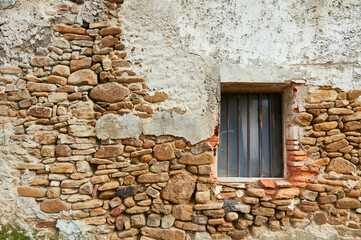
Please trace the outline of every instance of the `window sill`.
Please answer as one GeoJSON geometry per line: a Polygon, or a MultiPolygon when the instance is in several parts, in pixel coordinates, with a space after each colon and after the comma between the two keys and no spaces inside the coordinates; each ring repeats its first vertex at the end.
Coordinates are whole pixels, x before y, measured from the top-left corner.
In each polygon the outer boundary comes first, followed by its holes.
{"type": "Polygon", "coordinates": [[[218,177],[217,179],[217,183],[240,183],[256,181],[261,180],[276,180],[274,181],[281,180],[286,180],[286,178],[270,178],[252,177],[218,177]]]}

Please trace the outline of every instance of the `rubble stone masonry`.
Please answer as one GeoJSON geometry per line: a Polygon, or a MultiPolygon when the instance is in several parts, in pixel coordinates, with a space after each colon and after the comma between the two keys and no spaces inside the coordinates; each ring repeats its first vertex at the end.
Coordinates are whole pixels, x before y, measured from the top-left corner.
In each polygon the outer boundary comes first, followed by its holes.
{"type": "MultiPolygon", "coordinates": [[[[14,182],[19,198],[31,198],[36,200],[40,212],[27,221],[40,231],[38,235],[57,236],[56,228],[69,228],[68,232],[63,230],[60,234],[60,239],[135,239],[148,240],[155,239],[172,240],[195,239],[230,239],[257,238],[266,230],[277,232],[292,228],[302,229],[311,224],[321,225],[330,224],[342,237],[361,237],[360,221],[361,201],[360,161],[361,157],[361,89],[347,92],[329,87],[322,87],[308,94],[305,105],[305,111],[297,113],[292,123],[304,132],[300,139],[285,139],[285,155],[286,175],[284,179],[264,179],[247,182],[226,183],[218,181],[214,168],[218,143],[218,133],[205,141],[193,145],[184,138],[169,135],[157,136],[140,134],[139,139],[98,139],[95,127],[98,119],[109,114],[117,116],[132,114],[142,119],[151,119],[154,113],[161,111],[156,104],[166,100],[168,95],[160,91],[152,95],[147,92],[146,79],[135,72],[127,58],[128,53],[134,50],[124,47],[121,26],[112,25],[106,20],[99,22],[86,23],[82,26],[71,21],[67,24],[53,24],[53,33],[60,38],[48,46],[49,53],[29,59],[30,66],[5,65],[0,67],[0,119],[1,127],[13,131],[10,137],[0,143],[2,152],[16,155],[17,170],[11,173],[19,177],[28,176],[25,181],[14,182]],[[72,228],[72,221],[84,227],[82,233],[72,228]]],[[[77,16],[81,2],[56,5],[56,11],[47,14],[67,14],[77,16]]],[[[124,0],[110,0],[105,3],[107,18],[112,18],[112,13],[124,0]]]]}

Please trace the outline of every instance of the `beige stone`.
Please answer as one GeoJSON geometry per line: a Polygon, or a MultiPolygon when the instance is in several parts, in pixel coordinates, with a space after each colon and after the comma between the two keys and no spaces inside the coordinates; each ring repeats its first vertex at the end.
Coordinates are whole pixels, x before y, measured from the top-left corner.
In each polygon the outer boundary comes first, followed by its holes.
{"type": "Polygon", "coordinates": [[[26,197],[36,197],[34,198],[45,197],[46,195],[46,189],[41,188],[37,188],[22,186],[24,187],[18,187],[17,190],[19,196],[26,197]]]}
{"type": "Polygon", "coordinates": [[[337,92],[333,90],[316,90],[316,91],[308,95],[306,102],[311,103],[332,102],[335,101],[337,98],[337,92]]]}
{"type": "Polygon", "coordinates": [[[122,101],[127,96],[130,94],[130,90],[127,88],[119,84],[114,82],[110,82],[110,83],[101,84],[92,89],[90,93],[90,97],[96,101],[107,102],[113,103],[122,101]]]}
{"type": "Polygon", "coordinates": [[[333,159],[332,159],[330,163],[327,167],[326,170],[327,172],[334,171],[338,173],[349,174],[356,172],[357,168],[354,164],[340,157],[337,158],[333,159]]]}
{"type": "Polygon", "coordinates": [[[186,203],[190,200],[195,188],[195,184],[197,177],[193,175],[187,174],[178,174],[170,179],[168,182],[167,186],[163,189],[162,194],[163,198],[177,204],[182,203],[186,203]]]}
{"type": "Polygon", "coordinates": [[[69,163],[55,163],[50,166],[50,172],[53,173],[71,173],[75,171],[75,168],[73,164],[69,163]]]}
{"type": "Polygon", "coordinates": [[[70,76],[70,70],[68,66],[62,65],[58,65],[54,66],[52,70],[52,74],[64,77],[66,78],[70,76]]]}
{"type": "Polygon", "coordinates": [[[295,117],[293,121],[297,124],[301,126],[306,126],[310,125],[311,121],[312,121],[313,117],[311,114],[304,112],[300,112],[302,113],[298,113],[296,117],[295,117]]]}
{"type": "Polygon", "coordinates": [[[214,158],[213,154],[209,152],[206,152],[198,155],[194,155],[190,153],[186,153],[179,159],[179,163],[187,165],[206,165],[211,164],[214,162],[214,158]]]}
{"type": "Polygon", "coordinates": [[[61,211],[68,211],[69,209],[68,205],[63,201],[59,199],[45,199],[40,205],[41,212],[42,211],[48,213],[57,213],[61,211]]]}
{"type": "Polygon", "coordinates": [[[73,72],[78,70],[90,68],[91,67],[92,59],[89,57],[78,60],[71,60],[70,63],[70,71],[73,72]]]}
{"type": "Polygon", "coordinates": [[[72,210],[76,210],[89,209],[97,208],[102,206],[103,204],[103,200],[97,199],[93,199],[95,200],[91,200],[83,202],[76,203],[72,204],[72,210]]]}
{"type": "Polygon", "coordinates": [[[83,70],[79,70],[71,74],[68,79],[68,84],[73,85],[97,85],[98,83],[97,75],[94,71],[87,69],[83,70]]]}
{"type": "Polygon", "coordinates": [[[317,131],[328,131],[334,129],[338,126],[338,123],[335,121],[331,121],[333,122],[329,122],[319,123],[314,125],[314,129],[317,131]]]}

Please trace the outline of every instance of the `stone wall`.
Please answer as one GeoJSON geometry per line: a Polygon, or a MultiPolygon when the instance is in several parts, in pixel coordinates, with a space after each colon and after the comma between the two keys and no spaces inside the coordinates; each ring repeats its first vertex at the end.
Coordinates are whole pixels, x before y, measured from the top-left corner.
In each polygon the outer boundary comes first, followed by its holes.
{"type": "MultiPolygon", "coordinates": [[[[264,179],[239,183],[218,182],[215,170],[218,136],[217,117],[204,123],[185,110],[176,107],[169,101],[170,86],[158,91],[148,88],[145,72],[139,73],[143,61],[134,57],[144,51],[131,46],[117,14],[124,0],[96,1],[92,6],[87,0],[54,5],[47,15],[52,17],[49,45],[38,49],[25,65],[9,60],[0,68],[0,119],[2,136],[0,146],[3,165],[0,172],[4,193],[0,198],[0,224],[10,223],[40,230],[39,236],[50,236],[62,239],[173,239],[239,239],[266,237],[265,233],[274,232],[272,236],[292,230],[316,231],[324,233],[320,238],[361,237],[360,224],[361,194],[359,176],[361,140],[361,114],[360,90],[344,91],[330,87],[322,87],[307,94],[307,81],[289,81],[293,94],[291,111],[284,114],[296,117],[288,120],[284,131],[299,131],[295,134],[286,134],[284,156],[287,173],[284,179],[264,179]],[[85,8],[93,10],[97,5],[101,12],[85,12],[81,21],[76,20],[85,8]]],[[[205,117],[216,115],[215,98],[206,97],[202,102],[201,110],[214,108],[205,117]]],[[[220,76],[211,71],[215,80],[210,83],[209,95],[216,93],[220,76]]]]}

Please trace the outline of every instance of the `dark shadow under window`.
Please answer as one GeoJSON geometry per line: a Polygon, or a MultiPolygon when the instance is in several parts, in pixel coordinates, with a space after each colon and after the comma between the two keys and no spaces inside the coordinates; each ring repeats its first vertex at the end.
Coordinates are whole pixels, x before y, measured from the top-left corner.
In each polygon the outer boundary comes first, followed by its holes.
{"type": "Polygon", "coordinates": [[[282,95],[278,93],[228,93],[221,95],[220,138],[220,144],[218,154],[218,177],[283,177],[282,117],[282,95]]]}

